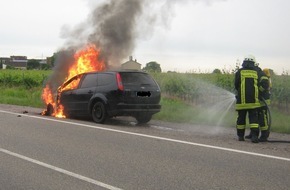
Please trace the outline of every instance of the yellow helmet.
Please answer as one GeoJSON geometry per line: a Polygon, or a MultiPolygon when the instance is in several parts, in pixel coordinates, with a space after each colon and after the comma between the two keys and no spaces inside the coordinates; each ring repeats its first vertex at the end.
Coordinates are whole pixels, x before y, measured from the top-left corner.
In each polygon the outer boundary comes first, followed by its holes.
{"type": "Polygon", "coordinates": [[[272,75],[270,73],[270,69],[269,68],[265,68],[264,70],[263,68],[263,72],[267,75],[265,76],[269,77],[272,75]]]}

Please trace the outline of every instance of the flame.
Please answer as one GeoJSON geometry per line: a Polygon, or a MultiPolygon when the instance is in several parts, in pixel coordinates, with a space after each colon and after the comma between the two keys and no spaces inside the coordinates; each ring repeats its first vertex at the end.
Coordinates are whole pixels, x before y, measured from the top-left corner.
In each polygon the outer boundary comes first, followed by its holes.
{"type": "MultiPolygon", "coordinates": [[[[49,104],[53,106],[54,107],[55,107],[55,103],[53,94],[49,85],[46,85],[42,92],[42,97],[41,95],[43,102],[44,100],[45,105],[49,105],[49,104]]],[[[49,110],[45,110],[40,114],[45,115],[46,115],[46,114],[48,111],[49,110]]]]}
{"type": "Polygon", "coordinates": [[[95,71],[101,71],[105,69],[105,65],[104,62],[99,60],[99,58],[100,50],[96,48],[96,46],[92,44],[89,44],[86,49],[80,51],[75,54],[74,57],[76,61],[75,64],[72,65],[69,70],[67,79],[69,79],[74,76],[81,73],[95,71]]]}
{"type": "MultiPolygon", "coordinates": [[[[96,46],[92,44],[89,44],[83,49],[79,51],[74,54],[74,62],[68,70],[66,79],[64,80],[66,81],[75,76],[82,73],[96,71],[102,71],[106,69],[104,61],[100,60],[99,55],[100,57],[100,49],[96,48],[96,46]]],[[[53,111],[52,116],[61,118],[65,118],[64,111],[64,106],[60,104],[59,100],[60,98],[59,96],[57,104],[54,97],[55,97],[49,85],[45,85],[47,86],[43,89],[42,96],[42,98],[45,104],[47,105],[51,104],[53,107],[53,111]]],[[[63,88],[59,87],[57,93],[59,93],[65,90],[73,89],[77,87],[80,81],[80,78],[77,78],[77,80],[75,80],[70,83],[64,87],[63,88]]],[[[49,110],[44,110],[41,115],[45,115],[48,111],[49,110]]]]}

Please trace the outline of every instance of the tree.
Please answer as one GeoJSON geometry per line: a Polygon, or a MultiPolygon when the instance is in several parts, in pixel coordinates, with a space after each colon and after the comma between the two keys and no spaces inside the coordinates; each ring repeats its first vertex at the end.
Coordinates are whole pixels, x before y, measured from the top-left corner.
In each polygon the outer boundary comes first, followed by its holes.
{"type": "Polygon", "coordinates": [[[141,70],[148,72],[150,72],[161,73],[161,69],[160,64],[156,63],[158,62],[152,61],[146,64],[146,66],[141,70]]]}
{"type": "Polygon", "coordinates": [[[217,74],[221,74],[221,70],[219,69],[213,69],[215,70],[211,73],[217,74]]]}
{"type": "Polygon", "coordinates": [[[39,69],[40,65],[39,61],[38,61],[34,59],[30,59],[32,60],[28,60],[27,65],[27,69],[30,70],[35,69],[39,69]]]}
{"type": "Polygon", "coordinates": [[[40,69],[43,70],[47,70],[51,69],[51,66],[47,64],[40,64],[40,69]]]}
{"type": "Polygon", "coordinates": [[[235,68],[233,69],[231,73],[234,74],[235,73],[240,69],[241,65],[241,61],[238,59],[237,59],[235,68]]]}
{"type": "Polygon", "coordinates": [[[52,67],[56,66],[54,65],[57,57],[59,53],[60,52],[53,53],[53,56],[50,57],[50,63],[51,67],[52,67]]]}

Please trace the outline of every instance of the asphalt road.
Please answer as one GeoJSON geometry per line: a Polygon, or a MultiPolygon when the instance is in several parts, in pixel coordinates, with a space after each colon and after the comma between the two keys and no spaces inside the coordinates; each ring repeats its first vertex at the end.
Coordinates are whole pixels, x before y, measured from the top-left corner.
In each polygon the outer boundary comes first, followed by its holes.
{"type": "Polygon", "coordinates": [[[272,140],[283,140],[277,143],[264,143],[254,144],[248,141],[238,142],[235,136],[235,130],[228,128],[166,123],[152,121],[147,125],[138,127],[132,118],[119,118],[110,120],[104,125],[96,124],[91,121],[76,119],[60,119],[39,115],[41,110],[25,107],[0,105],[0,189],[7,190],[30,189],[50,189],[54,190],[59,189],[133,189],[164,189],[168,190],[189,189],[290,189],[290,143],[289,145],[290,135],[276,134],[271,134],[272,140]]]}

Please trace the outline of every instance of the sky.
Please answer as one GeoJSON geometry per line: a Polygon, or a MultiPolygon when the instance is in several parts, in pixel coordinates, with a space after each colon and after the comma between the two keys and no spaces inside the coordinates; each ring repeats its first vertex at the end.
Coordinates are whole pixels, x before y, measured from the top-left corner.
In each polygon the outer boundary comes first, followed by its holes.
{"type": "MultiPolygon", "coordinates": [[[[290,72],[290,0],[285,0],[181,0],[172,5],[170,12],[164,22],[157,22],[148,30],[143,30],[146,34],[137,39],[135,47],[131,55],[144,67],[149,61],[155,61],[161,65],[162,71],[193,72],[212,72],[215,68],[228,71],[235,68],[237,61],[241,61],[249,54],[254,55],[261,68],[272,68],[276,74],[290,72]]],[[[0,0],[0,8],[0,57],[8,57],[14,55],[22,55],[31,58],[44,58],[52,55],[64,46],[65,41],[63,32],[77,26],[86,20],[94,5],[105,0],[24,0],[0,0]]]]}

